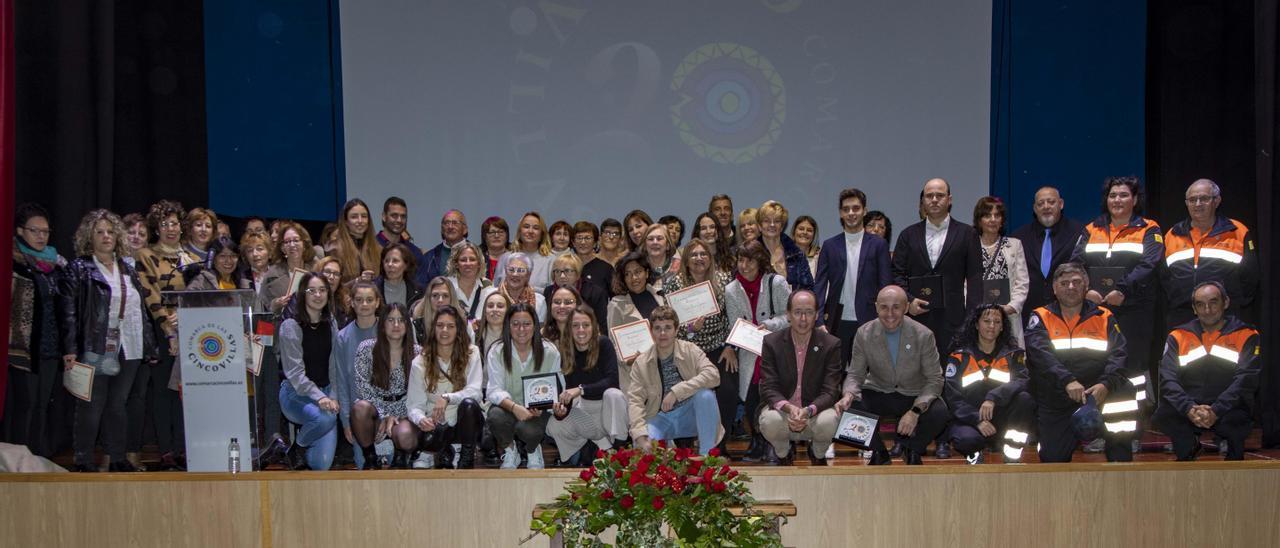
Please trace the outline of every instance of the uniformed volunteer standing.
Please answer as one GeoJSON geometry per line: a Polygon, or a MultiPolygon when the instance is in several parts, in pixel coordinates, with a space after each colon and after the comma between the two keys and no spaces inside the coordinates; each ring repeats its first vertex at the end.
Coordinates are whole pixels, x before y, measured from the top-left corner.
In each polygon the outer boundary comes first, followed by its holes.
{"type": "Polygon", "coordinates": [[[1206,281],[1217,281],[1223,284],[1231,301],[1231,314],[1237,315],[1252,303],[1258,291],[1259,269],[1258,254],[1253,236],[1242,222],[1216,214],[1222,200],[1218,185],[1209,179],[1200,179],[1191,184],[1185,195],[1189,218],[1174,225],[1165,235],[1165,254],[1161,274],[1167,300],[1169,325],[1177,326],[1194,318],[1190,297],[1195,287],[1206,281]]]}

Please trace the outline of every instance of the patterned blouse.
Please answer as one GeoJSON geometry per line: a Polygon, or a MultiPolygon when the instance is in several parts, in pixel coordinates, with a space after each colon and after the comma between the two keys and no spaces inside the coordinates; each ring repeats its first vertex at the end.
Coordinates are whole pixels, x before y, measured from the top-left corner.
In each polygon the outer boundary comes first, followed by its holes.
{"type": "MultiPolygon", "coordinates": [[[[388,387],[384,389],[371,384],[373,360],[372,351],[377,339],[370,339],[360,343],[355,356],[355,399],[369,401],[378,411],[380,417],[407,417],[406,397],[407,393],[407,378],[403,364],[391,364],[388,387]]],[[[415,344],[413,355],[401,357],[410,361],[422,351],[415,344]]]]}
{"type": "Polygon", "coordinates": [[[173,307],[162,305],[162,291],[178,291],[186,289],[182,273],[185,267],[201,261],[180,248],[166,249],[156,244],[148,248],[140,249],[137,253],[136,262],[141,280],[146,290],[145,301],[154,321],[160,324],[166,333],[171,334],[165,321],[169,315],[174,313],[173,307]]]}
{"type": "Polygon", "coordinates": [[[989,247],[980,243],[982,263],[983,267],[982,274],[982,280],[997,280],[1009,278],[1009,269],[1003,249],[1007,245],[1007,237],[1001,236],[994,245],[989,247]]]}
{"type": "MultiPolygon", "coordinates": [[[[714,362],[719,358],[710,354],[723,346],[728,335],[730,326],[726,316],[724,294],[725,287],[732,281],[732,274],[718,270],[713,281],[713,289],[720,307],[720,313],[705,318],[702,329],[696,332],[692,332],[686,329],[681,329],[678,338],[692,342],[708,354],[708,358],[714,362]]],[[[667,277],[663,284],[664,294],[669,294],[685,287],[684,276],[678,274],[667,277]]]]}

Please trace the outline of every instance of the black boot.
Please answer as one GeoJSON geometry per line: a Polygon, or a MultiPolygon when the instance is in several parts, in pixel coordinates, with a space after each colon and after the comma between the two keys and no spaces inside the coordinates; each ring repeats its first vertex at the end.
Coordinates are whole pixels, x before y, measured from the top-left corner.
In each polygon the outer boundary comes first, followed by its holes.
{"type": "Polygon", "coordinates": [[[748,450],[742,457],[742,462],[760,462],[763,458],[765,454],[767,444],[758,433],[752,437],[748,450]]]}
{"type": "Polygon", "coordinates": [[[460,447],[461,452],[459,456],[457,469],[474,469],[475,463],[476,447],[473,445],[467,445],[465,444],[460,447]]]}
{"type": "Polygon", "coordinates": [[[889,465],[893,462],[889,452],[883,448],[881,448],[872,450],[872,454],[868,462],[868,465],[889,465]]]}
{"type": "Polygon", "coordinates": [[[908,465],[922,465],[922,460],[921,455],[915,451],[909,448],[904,448],[902,452],[904,463],[908,465]]]}
{"type": "Polygon", "coordinates": [[[451,444],[446,443],[442,449],[436,453],[435,468],[438,469],[453,469],[453,461],[455,454],[451,444]]]}
{"type": "Polygon", "coordinates": [[[381,470],[381,465],[374,446],[372,445],[361,447],[364,462],[361,468],[363,470],[381,470]]]}
{"type": "Polygon", "coordinates": [[[274,434],[266,448],[260,451],[255,467],[256,470],[263,470],[268,466],[286,461],[288,456],[289,444],[278,434],[274,434]]]}
{"type": "Polygon", "coordinates": [[[390,465],[390,469],[407,469],[410,465],[410,453],[399,449],[395,449],[390,465]]]}
{"type": "Polygon", "coordinates": [[[295,442],[293,443],[288,451],[285,464],[289,469],[297,471],[310,470],[306,457],[307,448],[295,442]]]}

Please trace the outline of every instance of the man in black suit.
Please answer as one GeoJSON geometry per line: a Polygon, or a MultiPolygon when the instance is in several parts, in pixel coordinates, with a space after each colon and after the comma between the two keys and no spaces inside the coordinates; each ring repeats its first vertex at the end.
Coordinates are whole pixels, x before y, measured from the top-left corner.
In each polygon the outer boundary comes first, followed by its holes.
{"type": "Polygon", "coordinates": [[[783,456],[776,462],[788,466],[794,458],[794,441],[809,440],[808,455],[812,464],[826,465],[825,455],[837,429],[840,415],[833,407],[841,395],[842,364],[839,360],[841,343],[836,337],[814,328],[818,311],[814,294],[807,290],[798,290],[790,295],[786,308],[791,328],[766,335],[763,344],[759,390],[763,406],[759,419],[760,430],[775,453],[783,456]]]}
{"type": "Polygon", "coordinates": [[[418,285],[425,288],[432,278],[445,275],[453,245],[457,244],[468,236],[468,229],[465,217],[461,211],[452,209],[445,213],[441,220],[441,236],[442,242],[423,254],[422,261],[419,265],[417,276],[418,285]]]}
{"type": "Polygon", "coordinates": [[[892,261],[894,284],[907,289],[910,315],[934,333],[939,356],[948,356],[953,334],[960,330],[966,315],[966,287],[969,302],[976,307],[980,293],[981,258],[978,252],[977,237],[972,227],[949,216],[952,200],[948,182],[937,177],[927,182],[922,193],[921,209],[927,219],[903,229],[897,241],[892,261]],[[939,285],[942,295],[925,295],[934,292],[939,285]]]}
{"type": "Polygon", "coordinates": [[[1035,220],[1015,230],[1011,236],[1021,241],[1025,254],[1030,281],[1027,298],[1023,306],[1022,319],[1025,324],[1032,311],[1047,304],[1054,299],[1050,279],[1055,269],[1064,262],[1068,262],[1079,240],[1085,232],[1085,226],[1081,223],[1063,216],[1062,211],[1065,204],[1056,188],[1046,185],[1036,192],[1033,206],[1035,220]]]}
{"type": "Polygon", "coordinates": [[[814,290],[817,297],[817,327],[839,337],[842,346],[841,363],[847,362],[855,333],[862,324],[876,317],[874,303],[879,290],[892,282],[887,242],[878,236],[863,231],[863,219],[867,205],[865,193],[855,188],[847,188],[840,192],[838,203],[843,232],[824,241],[818,259],[814,290]],[[854,290],[845,292],[844,288],[852,284],[854,290]],[[856,266],[848,269],[849,263],[856,266]]]}

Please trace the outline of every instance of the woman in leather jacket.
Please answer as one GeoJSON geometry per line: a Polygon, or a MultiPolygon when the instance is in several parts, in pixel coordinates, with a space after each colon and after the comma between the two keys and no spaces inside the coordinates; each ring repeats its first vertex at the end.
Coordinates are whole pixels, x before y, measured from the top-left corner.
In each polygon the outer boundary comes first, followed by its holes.
{"type": "Polygon", "coordinates": [[[127,429],[126,403],[138,368],[143,359],[153,358],[155,345],[150,313],[146,310],[144,288],[137,273],[124,259],[128,254],[123,223],[117,215],[106,210],[93,210],[83,218],[75,234],[74,245],[78,257],[69,264],[59,282],[58,300],[62,326],[63,366],[69,370],[77,361],[95,368],[90,401],[76,400],[73,438],[75,471],[88,472],[97,471],[92,462],[95,443],[101,433],[110,461],[109,470],[115,472],[138,471],[126,458],[125,449],[127,429]]]}

